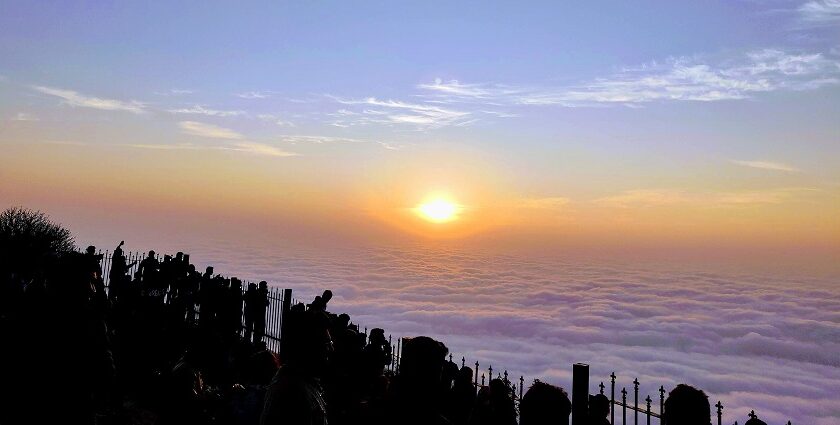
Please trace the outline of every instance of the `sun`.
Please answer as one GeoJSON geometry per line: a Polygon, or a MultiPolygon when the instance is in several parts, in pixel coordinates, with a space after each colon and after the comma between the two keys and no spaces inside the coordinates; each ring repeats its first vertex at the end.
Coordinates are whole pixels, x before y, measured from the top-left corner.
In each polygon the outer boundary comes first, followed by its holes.
{"type": "Polygon", "coordinates": [[[448,222],[457,219],[461,209],[459,205],[444,199],[434,199],[418,206],[415,210],[422,218],[432,222],[439,223],[448,222]]]}

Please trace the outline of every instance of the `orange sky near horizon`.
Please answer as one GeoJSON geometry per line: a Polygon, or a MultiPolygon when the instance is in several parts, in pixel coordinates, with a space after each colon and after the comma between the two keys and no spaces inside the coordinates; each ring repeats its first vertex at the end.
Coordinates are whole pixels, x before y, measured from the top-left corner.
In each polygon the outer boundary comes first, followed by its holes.
{"type": "Polygon", "coordinates": [[[476,240],[499,247],[510,246],[614,247],[665,248],[670,246],[693,247],[735,247],[757,249],[795,247],[803,253],[836,253],[840,243],[840,188],[791,187],[771,190],[661,187],[657,189],[617,190],[607,195],[597,184],[589,183],[589,194],[566,196],[562,193],[524,196],[521,180],[500,160],[465,149],[441,152],[430,149],[420,153],[388,152],[359,164],[337,161],[325,167],[330,157],[259,158],[226,152],[175,150],[158,151],[109,146],[85,146],[35,142],[10,144],[0,162],[0,199],[4,206],[20,205],[43,210],[60,221],[69,217],[74,223],[107,219],[130,233],[158,227],[234,235],[272,235],[279,237],[378,242],[406,240],[476,240]],[[415,206],[438,194],[464,207],[457,220],[435,224],[416,215],[415,206]]]}

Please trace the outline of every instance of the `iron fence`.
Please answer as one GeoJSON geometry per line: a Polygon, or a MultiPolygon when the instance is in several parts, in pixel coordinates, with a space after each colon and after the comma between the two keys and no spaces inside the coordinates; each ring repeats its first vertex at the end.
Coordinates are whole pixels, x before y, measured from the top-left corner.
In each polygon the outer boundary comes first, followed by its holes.
{"type": "MultiPolygon", "coordinates": [[[[265,331],[263,335],[263,341],[268,349],[276,353],[280,352],[280,346],[284,309],[288,309],[290,304],[294,304],[295,300],[292,296],[292,290],[273,287],[268,287],[267,297],[268,303],[265,314],[265,331]],[[288,304],[283,302],[289,300],[288,304]]],[[[110,287],[110,273],[113,262],[113,252],[100,250],[97,254],[101,256],[102,279],[107,293],[110,287]]],[[[140,262],[148,256],[146,252],[124,252],[126,260],[128,276],[133,276],[138,271],[140,262]]],[[[200,320],[201,306],[199,304],[192,307],[194,320],[200,320]]],[[[240,335],[244,332],[246,325],[245,313],[243,308],[240,327],[240,335]]],[[[242,288],[243,298],[249,284],[255,282],[247,281],[242,281],[242,288]]],[[[171,291],[165,297],[165,303],[170,301],[171,291]]],[[[156,253],[156,257],[159,261],[163,257],[156,253]]]]}
{"type": "MultiPolygon", "coordinates": [[[[632,418],[633,425],[639,425],[640,415],[645,425],[666,425],[663,417],[666,389],[661,385],[658,390],[658,406],[654,408],[654,400],[649,394],[642,400],[645,404],[639,405],[639,389],[640,383],[636,377],[632,382],[632,403],[628,402],[627,386],[622,386],[620,393],[621,399],[616,399],[617,377],[614,371],[610,374],[609,421],[610,425],[628,425],[628,409],[632,418]],[[620,422],[615,421],[618,413],[620,413],[620,422]]],[[[268,349],[274,352],[280,352],[283,318],[284,313],[297,301],[292,296],[292,290],[269,287],[267,296],[269,303],[266,309],[264,340],[268,349]]],[[[588,423],[589,415],[589,367],[585,364],[574,364],[573,368],[572,399],[572,425],[584,425],[588,423]]],[[[492,365],[488,365],[486,372],[482,370],[480,362],[476,360],[473,371],[473,385],[477,393],[495,378],[501,379],[509,389],[517,410],[524,394],[525,377],[521,375],[516,382],[511,381],[507,370],[495,374],[492,365]]],[[[394,344],[392,335],[388,335],[388,340],[391,350],[391,362],[385,368],[393,374],[399,373],[403,337],[398,338],[394,344]]],[[[139,263],[148,255],[144,252],[125,252],[127,272],[130,277],[138,271],[139,263]]],[[[106,291],[109,286],[109,277],[113,253],[99,250],[102,257],[102,278],[105,283],[106,291]]],[[[716,425],[724,425],[724,406],[720,400],[714,405],[716,425]]],[[[606,385],[602,380],[598,386],[600,395],[605,395],[606,385]]],[[[248,285],[251,281],[243,281],[243,295],[248,285]]],[[[466,366],[466,357],[461,357],[461,368],[466,366]]],[[[195,308],[196,320],[200,314],[200,305],[195,308]]],[[[243,311],[241,329],[245,329],[245,319],[243,311]]],[[[758,418],[752,410],[747,416],[751,418],[758,418]]],[[[449,361],[453,362],[453,355],[449,354],[449,361]]],[[[362,333],[367,337],[367,326],[362,333]]],[[[161,260],[161,254],[156,254],[157,259],[161,260]]],[[[732,425],[739,425],[737,420],[732,425]]],[[[791,420],[785,425],[792,425],[791,420]]]]}

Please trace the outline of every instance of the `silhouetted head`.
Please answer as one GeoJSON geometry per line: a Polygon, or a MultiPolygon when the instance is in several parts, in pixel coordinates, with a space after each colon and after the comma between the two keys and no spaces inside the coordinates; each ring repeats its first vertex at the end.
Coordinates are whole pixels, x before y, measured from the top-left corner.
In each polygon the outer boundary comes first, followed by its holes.
{"type": "Polygon", "coordinates": [[[685,384],[679,384],[670,393],[664,404],[664,414],[665,422],[671,425],[711,425],[711,420],[710,407],[707,395],[701,390],[685,384]]]}
{"type": "Polygon", "coordinates": [[[211,266],[207,266],[204,274],[211,275],[214,273],[214,268],[211,266]]]}
{"type": "Polygon", "coordinates": [[[407,386],[415,386],[418,391],[429,391],[436,388],[440,385],[443,366],[446,360],[445,358],[448,353],[447,347],[442,343],[426,336],[419,336],[411,338],[403,338],[400,367],[400,375],[407,386]]]}
{"type": "Polygon", "coordinates": [[[175,256],[175,259],[179,261],[183,260],[184,255],[183,252],[177,252],[175,256]]]}
{"type": "Polygon", "coordinates": [[[571,412],[571,403],[566,393],[562,388],[536,380],[534,382],[524,395],[520,403],[520,425],[567,424],[569,421],[569,416],[571,412]]]}
{"type": "Polygon", "coordinates": [[[383,344],[387,342],[386,338],[385,340],[384,330],[380,328],[375,328],[370,331],[369,339],[371,344],[383,344]]]}
{"type": "Polygon", "coordinates": [[[473,382],[473,370],[467,366],[463,366],[458,372],[456,376],[455,383],[458,385],[471,385],[473,382]]]}
{"type": "Polygon", "coordinates": [[[512,390],[502,379],[498,378],[494,378],[489,382],[490,396],[493,401],[505,401],[512,400],[512,390]]]}
{"type": "Polygon", "coordinates": [[[350,322],[350,317],[347,313],[343,313],[338,316],[338,324],[342,327],[348,327],[348,326],[350,322]]]}
{"type": "Polygon", "coordinates": [[[598,394],[596,395],[590,395],[589,400],[589,413],[590,417],[594,418],[599,417],[605,417],[609,414],[610,410],[610,402],[608,398],[603,394],[598,394]]]}
{"type": "Polygon", "coordinates": [[[91,255],[95,254],[95,250],[96,250],[95,246],[91,246],[93,245],[87,247],[86,252],[87,254],[91,255]]]}
{"type": "Polygon", "coordinates": [[[252,282],[251,282],[249,283],[248,284],[248,291],[255,291],[257,288],[256,284],[252,282]]]}
{"type": "Polygon", "coordinates": [[[148,258],[155,258],[156,254],[155,251],[151,250],[148,253],[148,258]]]}
{"type": "Polygon", "coordinates": [[[267,283],[266,281],[263,281],[259,282],[259,289],[267,289],[267,283]]]}

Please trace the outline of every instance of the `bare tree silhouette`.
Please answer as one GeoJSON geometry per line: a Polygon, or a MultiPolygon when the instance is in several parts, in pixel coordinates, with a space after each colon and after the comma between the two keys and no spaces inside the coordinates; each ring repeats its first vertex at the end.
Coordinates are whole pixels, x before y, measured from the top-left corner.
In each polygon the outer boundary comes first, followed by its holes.
{"type": "Polygon", "coordinates": [[[70,231],[59,224],[53,223],[45,213],[21,207],[11,207],[0,213],[0,258],[6,258],[6,272],[12,272],[24,276],[30,275],[51,259],[65,253],[75,251],[75,241],[70,231]]]}

